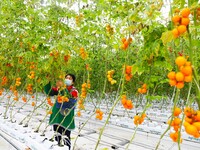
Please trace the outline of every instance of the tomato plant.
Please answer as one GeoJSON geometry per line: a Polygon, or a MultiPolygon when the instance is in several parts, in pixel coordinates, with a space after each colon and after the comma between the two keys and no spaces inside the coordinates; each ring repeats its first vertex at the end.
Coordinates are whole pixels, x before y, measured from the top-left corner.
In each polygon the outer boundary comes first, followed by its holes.
{"type": "MultiPolygon", "coordinates": [[[[10,96],[15,95],[14,99],[8,99],[7,105],[7,109],[22,98],[23,102],[32,101],[32,106],[37,110],[38,102],[37,96],[29,100],[23,95],[27,94],[32,96],[39,93],[43,92],[43,88],[50,80],[54,83],[59,79],[63,79],[65,72],[75,73],[77,77],[76,86],[83,98],[79,101],[79,107],[78,116],[81,116],[81,111],[85,109],[84,103],[90,101],[85,96],[98,97],[94,104],[95,109],[97,109],[96,118],[102,121],[103,113],[100,109],[105,94],[111,94],[116,91],[116,98],[112,102],[113,106],[107,119],[104,127],[105,127],[115,106],[121,101],[124,109],[134,109],[133,101],[125,98],[121,100],[124,95],[128,97],[133,95],[137,100],[144,96],[147,100],[144,108],[147,109],[152,101],[159,99],[161,97],[172,97],[174,104],[172,110],[172,116],[167,130],[175,126],[175,133],[171,133],[170,136],[174,141],[180,143],[180,127],[183,123],[178,122],[176,113],[178,108],[184,110],[186,106],[192,108],[191,104],[194,103],[198,105],[197,110],[193,110],[190,115],[184,114],[192,120],[189,125],[197,125],[200,121],[197,116],[200,110],[200,97],[199,58],[200,7],[197,0],[187,1],[174,1],[170,5],[169,16],[164,20],[162,16],[163,1],[148,1],[146,0],[137,2],[109,0],[89,1],[85,0],[77,2],[73,1],[66,2],[61,0],[52,2],[35,0],[36,1],[12,0],[9,1],[3,0],[1,5],[0,36],[0,95],[5,92],[13,91],[10,96]],[[181,99],[184,100],[184,105],[177,104],[181,99]],[[171,124],[176,120],[177,124],[171,124]]],[[[134,122],[137,125],[141,124],[146,117],[145,110],[140,116],[136,114],[134,122]]],[[[188,134],[199,137],[199,134],[190,132],[190,129],[186,129],[188,134]]],[[[48,104],[52,106],[51,100],[48,100],[48,104]]],[[[102,130],[98,140],[101,139],[102,130]]],[[[50,115],[50,107],[47,107],[50,115]]],[[[6,111],[4,115],[6,116],[8,112],[6,111]]]]}

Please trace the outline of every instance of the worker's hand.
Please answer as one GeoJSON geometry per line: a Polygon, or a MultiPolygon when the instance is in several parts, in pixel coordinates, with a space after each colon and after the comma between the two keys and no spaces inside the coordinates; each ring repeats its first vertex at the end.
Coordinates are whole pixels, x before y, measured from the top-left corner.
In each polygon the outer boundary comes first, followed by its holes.
{"type": "Polygon", "coordinates": [[[56,82],[56,85],[58,88],[63,87],[63,81],[60,81],[60,80],[56,82]]]}

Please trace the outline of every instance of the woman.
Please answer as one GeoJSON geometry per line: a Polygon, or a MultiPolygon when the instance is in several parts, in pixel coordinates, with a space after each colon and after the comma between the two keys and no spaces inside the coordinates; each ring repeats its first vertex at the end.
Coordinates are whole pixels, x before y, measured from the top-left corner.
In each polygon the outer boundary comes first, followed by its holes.
{"type": "Polygon", "coordinates": [[[59,103],[58,102],[58,97],[57,100],[53,107],[49,122],[50,125],[53,125],[53,129],[56,133],[55,139],[58,143],[58,145],[62,146],[61,141],[63,139],[64,144],[68,146],[70,150],[71,146],[71,142],[70,138],[71,130],[75,129],[74,114],[74,110],[76,102],[78,97],[78,93],[77,89],[73,86],[76,78],[75,79],[75,75],[71,74],[67,74],[65,77],[64,83],[62,81],[58,81],[56,84],[56,87],[51,88],[48,93],[48,95],[52,96],[55,95],[59,95],[63,96],[64,95],[69,98],[69,102],[59,103]],[[62,90],[61,91],[61,87],[63,87],[63,83],[64,84],[66,85],[66,89],[62,90]],[[69,105],[70,103],[70,107],[69,109],[69,105]],[[73,107],[72,105],[73,103],[73,107]]]}

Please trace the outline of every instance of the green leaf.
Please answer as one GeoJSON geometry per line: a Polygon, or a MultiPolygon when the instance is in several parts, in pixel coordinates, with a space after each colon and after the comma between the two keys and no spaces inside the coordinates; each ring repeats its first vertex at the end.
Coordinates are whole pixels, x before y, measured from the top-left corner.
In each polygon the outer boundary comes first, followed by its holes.
{"type": "Polygon", "coordinates": [[[137,73],[138,71],[138,66],[134,64],[132,67],[132,73],[133,75],[137,73]]]}
{"type": "Polygon", "coordinates": [[[164,45],[168,44],[167,43],[172,41],[173,40],[173,36],[172,31],[167,31],[163,33],[162,34],[161,39],[164,45]]]}
{"type": "Polygon", "coordinates": [[[170,80],[166,78],[165,80],[161,80],[159,83],[161,84],[170,82],[168,81],[170,80]]]}
{"type": "Polygon", "coordinates": [[[146,95],[146,98],[152,101],[155,100],[159,100],[159,101],[163,99],[165,97],[157,95],[156,96],[152,96],[148,95],[147,97],[146,95]]]}

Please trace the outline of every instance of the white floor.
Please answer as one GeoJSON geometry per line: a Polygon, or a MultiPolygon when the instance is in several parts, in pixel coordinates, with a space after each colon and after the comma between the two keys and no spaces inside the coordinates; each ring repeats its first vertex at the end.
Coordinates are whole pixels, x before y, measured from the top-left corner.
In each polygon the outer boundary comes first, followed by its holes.
{"type": "Polygon", "coordinates": [[[15,148],[3,138],[0,136],[0,150],[15,150],[15,148]]]}
{"type": "MultiPolygon", "coordinates": [[[[13,109],[12,115],[14,115],[13,121],[17,121],[13,124],[10,119],[10,114],[12,110],[9,110],[8,115],[8,119],[3,119],[3,114],[5,111],[5,104],[1,100],[0,105],[0,135],[1,135],[13,144],[19,149],[24,150],[27,148],[34,150],[44,150],[48,149],[61,150],[67,150],[67,147],[58,147],[56,142],[52,142],[48,140],[54,135],[51,127],[48,127],[45,133],[45,136],[41,136],[41,134],[44,129],[48,124],[48,116],[44,122],[41,126],[39,133],[34,132],[40,122],[44,117],[46,113],[45,109],[41,108],[37,110],[34,114],[27,127],[22,127],[27,123],[27,119],[24,120],[22,125],[18,125],[22,120],[26,116],[32,111],[33,107],[29,104],[27,105],[17,113],[20,107],[24,104],[19,101],[13,109]],[[43,139],[47,138],[47,140],[43,139]]],[[[127,115],[134,116],[135,110],[128,112],[128,115],[123,109],[118,106],[114,111],[110,118],[109,122],[106,126],[102,136],[97,150],[110,150],[115,149],[122,150],[126,149],[128,143],[135,131],[135,126],[132,119],[127,115]]],[[[170,110],[163,108],[162,112],[156,108],[147,110],[147,114],[150,120],[146,119],[144,123],[138,127],[138,129],[132,143],[129,146],[128,150],[153,150],[156,146],[161,135],[167,127],[166,122],[170,114],[170,110]]],[[[95,116],[91,117],[85,126],[83,128],[83,125],[91,115],[93,110],[92,105],[89,104],[85,106],[87,111],[81,113],[83,117],[76,117],[76,129],[73,131],[71,136],[72,140],[72,145],[74,146],[74,150],[94,150],[97,142],[99,138],[99,134],[101,130],[105,123],[108,114],[106,114],[107,107],[102,105],[101,109],[105,112],[103,121],[95,120],[95,116]],[[77,139],[76,143],[73,142],[77,139]]],[[[182,134],[183,142],[181,145],[181,150],[200,150],[200,139],[195,139],[187,135],[183,130],[182,134]]],[[[167,133],[161,141],[160,145],[158,149],[161,150],[177,150],[178,148],[177,143],[172,142],[167,133]]],[[[15,149],[5,140],[0,136],[0,150],[11,150],[15,149]]],[[[137,112],[141,111],[139,108],[137,112]]]]}

